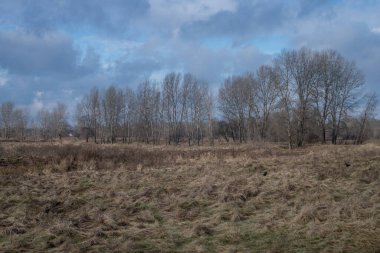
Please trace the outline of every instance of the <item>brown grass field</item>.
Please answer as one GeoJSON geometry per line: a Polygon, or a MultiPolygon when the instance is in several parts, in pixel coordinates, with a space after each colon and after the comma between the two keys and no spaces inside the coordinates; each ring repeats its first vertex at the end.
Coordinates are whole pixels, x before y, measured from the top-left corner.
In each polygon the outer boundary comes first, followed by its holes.
{"type": "Polygon", "coordinates": [[[0,147],[0,252],[380,252],[380,144],[368,143],[362,146],[344,145],[339,146],[317,145],[291,151],[279,145],[270,144],[252,145],[219,145],[212,147],[161,146],[157,147],[138,145],[98,145],[81,143],[63,144],[42,143],[38,144],[2,143],[0,147]]]}

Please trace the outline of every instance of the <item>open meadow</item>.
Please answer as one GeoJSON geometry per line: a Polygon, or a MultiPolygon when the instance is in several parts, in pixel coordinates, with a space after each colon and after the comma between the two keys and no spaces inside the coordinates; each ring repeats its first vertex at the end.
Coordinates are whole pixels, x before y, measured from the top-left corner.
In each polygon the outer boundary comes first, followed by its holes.
{"type": "Polygon", "coordinates": [[[2,143],[0,147],[0,252],[380,252],[380,144],[368,143],[364,145],[317,145],[289,150],[284,146],[269,144],[219,145],[208,147],[125,145],[117,144],[113,145],[40,143],[2,143]]]}

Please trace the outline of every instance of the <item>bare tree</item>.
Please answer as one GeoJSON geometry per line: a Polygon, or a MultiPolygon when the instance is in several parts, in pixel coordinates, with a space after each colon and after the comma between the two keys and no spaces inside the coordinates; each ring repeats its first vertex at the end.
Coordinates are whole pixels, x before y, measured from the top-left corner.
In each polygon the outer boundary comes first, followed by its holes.
{"type": "Polygon", "coordinates": [[[208,125],[208,129],[209,143],[212,145],[214,145],[214,105],[213,101],[214,101],[212,93],[208,90],[208,86],[207,89],[207,91],[205,101],[207,115],[208,125]]]}
{"type": "Polygon", "coordinates": [[[89,107],[87,96],[85,96],[77,105],[75,114],[76,122],[78,129],[82,136],[83,134],[86,139],[87,143],[89,139],[92,131],[91,126],[90,105],[89,107]]]}
{"type": "Polygon", "coordinates": [[[104,124],[105,136],[108,142],[114,143],[116,141],[117,133],[118,128],[121,117],[122,110],[124,102],[124,98],[122,90],[118,90],[115,86],[111,85],[111,86],[107,88],[103,97],[102,102],[102,112],[104,124]]]}
{"type": "Polygon", "coordinates": [[[186,111],[186,116],[188,124],[188,141],[189,145],[195,142],[199,145],[205,135],[203,129],[203,123],[206,121],[211,122],[212,112],[212,102],[210,105],[210,94],[208,84],[204,81],[199,80],[195,77],[190,74],[186,74],[184,79],[187,84],[188,89],[185,90],[188,92],[187,98],[186,111]]]}
{"type": "Polygon", "coordinates": [[[80,130],[85,136],[87,141],[90,136],[93,135],[95,144],[97,143],[97,139],[101,113],[100,108],[100,94],[98,88],[95,87],[90,90],[89,94],[85,95],[79,103],[78,102],[76,113],[77,126],[79,126],[80,130]]]}
{"type": "Polygon", "coordinates": [[[36,141],[40,138],[41,132],[41,131],[38,120],[34,117],[31,117],[30,122],[30,137],[35,141],[36,141]]]}
{"type": "Polygon", "coordinates": [[[12,120],[13,112],[14,108],[14,104],[11,102],[4,102],[1,106],[0,110],[1,116],[2,125],[3,131],[3,137],[7,139],[9,139],[11,134],[12,120]]]}
{"type": "Polygon", "coordinates": [[[263,65],[258,70],[256,75],[256,79],[254,93],[254,105],[256,113],[258,119],[259,129],[261,139],[265,139],[267,136],[268,127],[269,123],[269,118],[271,114],[274,110],[278,101],[278,85],[279,79],[277,74],[271,66],[263,65]]]}
{"type": "Polygon", "coordinates": [[[303,145],[306,132],[306,123],[310,106],[312,90],[317,80],[317,67],[315,54],[310,49],[302,48],[298,50],[283,51],[275,60],[276,67],[279,72],[280,82],[280,94],[282,98],[282,102],[287,111],[288,117],[288,131],[289,139],[292,139],[290,122],[291,114],[291,108],[288,106],[295,106],[296,113],[295,114],[297,120],[296,139],[297,146],[301,146],[303,145]],[[291,99],[295,101],[295,103],[291,103],[291,99]]]}
{"type": "Polygon", "coordinates": [[[51,122],[51,128],[52,136],[56,138],[58,137],[61,139],[68,125],[67,120],[67,110],[65,105],[61,103],[58,103],[53,109],[51,113],[50,112],[51,122]]]}
{"type": "Polygon", "coordinates": [[[342,56],[335,51],[330,50],[328,51],[324,51],[316,55],[318,76],[317,81],[313,87],[311,94],[312,94],[312,99],[316,113],[317,117],[318,124],[320,128],[322,139],[322,143],[326,143],[326,135],[328,120],[328,118],[331,112],[333,99],[333,89],[337,86],[340,79],[342,75],[342,67],[344,60],[342,56]]]}
{"type": "Polygon", "coordinates": [[[134,138],[134,125],[137,123],[138,119],[138,103],[135,92],[131,89],[127,88],[125,94],[127,102],[126,107],[126,119],[127,121],[125,127],[126,134],[128,141],[128,143],[131,143],[133,138],[134,138]]]}
{"type": "Polygon", "coordinates": [[[290,71],[293,83],[294,84],[297,97],[297,146],[303,146],[306,129],[306,124],[308,109],[310,103],[310,99],[312,88],[315,83],[317,79],[316,63],[315,58],[313,53],[310,49],[302,48],[300,50],[294,51],[290,51],[288,55],[290,62],[290,71]]]}
{"type": "Polygon", "coordinates": [[[50,112],[47,110],[43,108],[44,109],[39,110],[37,114],[37,117],[38,127],[40,130],[40,134],[43,139],[47,139],[52,138],[50,126],[51,125],[50,112]]]}
{"type": "Polygon", "coordinates": [[[357,69],[355,63],[344,60],[342,63],[342,68],[341,73],[338,80],[333,87],[332,92],[331,112],[332,130],[332,143],[337,145],[337,140],[343,119],[349,111],[351,111],[358,101],[358,90],[364,83],[364,77],[362,73],[357,69]]]}
{"type": "Polygon", "coordinates": [[[16,137],[21,141],[23,141],[25,139],[27,126],[28,126],[28,121],[29,117],[28,112],[26,109],[22,109],[18,108],[13,111],[13,126],[15,134],[16,137]]]}
{"type": "Polygon", "coordinates": [[[67,121],[68,114],[66,106],[62,103],[57,103],[50,111],[44,108],[38,111],[37,115],[37,119],[42,138],[47,139],[59,138],[60,139],[63,137],[67,130],[69,125],[67,121]]]}
{"type": "Polygon", "coordinates": [[[169,144],[173,141],[178,144],[180,140],[180,132],[183,120],[184,120],[186,111],[186,107],[188,92],[188,82],[183,83],[182,81],[181,74],[172,72],[166,75],[163,82],[162,92],[163,100],[163,107],[166,120],[168,124],[169,132],[168,140],[169,144]]]}
{"type": "Polygon", "coordinates": [[[374,117],[374,113],[376,109],[377,103],[378,103],[377,96],[374,92],[373,94],[370,94],[366,95],[365,100],[366,98],[366,103],[362,113],[361,114],[359,120],[359,132],[356,140],[356,144],[362,144],[364,140],[365,134],[366,129],[369,121],[374,117]]]}
{"type": "Polygon", "coordinates": [[[251,97],[251,91],[252,87],[246,77],[232,77],[226,79],[223,84],[219,91],[219,110],[223,113],[224,118],[230,122],[237,122],[238,134],[240,142],[246,141],[247,134],[246,121],[250,116],[251,109],[250,105],[251,97]]]}
{"type": "Polygon", "coordinates": [[[280,97],[280,105],[284,112],[286,121],[287,136],[289,149],[293,148],[293,133],[292,129],[293,115],[293,111],[295,107],[294,95],[294,91],[293,87],[291,83],[291,73],[290,68],[291,62],[287,52],[283,51],[275,60],[275,70],[277,73],[278,78],[277,89],[279,93],[280,97]]]}
{"type": "Polygon", "coordinates": [[[159,128],[161,116],[160,115],[160,108],[159,108],[161,97],[160,92],[156,86],[148,79],[139,85],[137,98],[138,96],[139,114],[139,122],[140,130],[142,130],[142,135],[143,139],[146,143],[150,143],[151,140],[153,144],[158,144],[160,135],[159,128]]]}
{"type": "Polygon", "coordinates": [[[94,142],[97,143],[97,139],[98,133],[99,123],[101,114],[100,109],[100,96],[98,88],[94,87],[95,88],[92,88],[89,94],[87,99],[87,103],[89,107],[89,112],[90,126],[91,128],[94,132],[94,142]]]}

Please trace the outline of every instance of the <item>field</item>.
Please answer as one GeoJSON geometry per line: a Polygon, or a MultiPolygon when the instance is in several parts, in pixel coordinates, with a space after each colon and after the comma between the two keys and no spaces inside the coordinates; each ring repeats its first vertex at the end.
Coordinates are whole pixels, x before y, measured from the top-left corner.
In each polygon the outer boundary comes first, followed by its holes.
{"type": "Polygon", "coordinates": [[[2,143],[0,147],[0,252],[380,252],[380,144],[368,143],[362,146],[344,145],[339,146],[318,145],[292,150],[273,144],[220,145],[209,147],[123,145],[65,144],[42,143],[32,144],[2,143]]]}

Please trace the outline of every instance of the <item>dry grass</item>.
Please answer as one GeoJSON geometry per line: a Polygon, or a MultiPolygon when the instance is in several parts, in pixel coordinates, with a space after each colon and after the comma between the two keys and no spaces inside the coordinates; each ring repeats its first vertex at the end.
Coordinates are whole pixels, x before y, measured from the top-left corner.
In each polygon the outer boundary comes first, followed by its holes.
{"type": "Polygon", "coordinates": [[[380,145],[370,144],[360,146],[315,146],[289,151],[281,146],[268,145],[254,146],[250,145],[189,148],[185,147],[113,146],[85,144],[7,144],[1,148],[0,165],[0,251],[5,252],[380,252],[380,145]]]}

